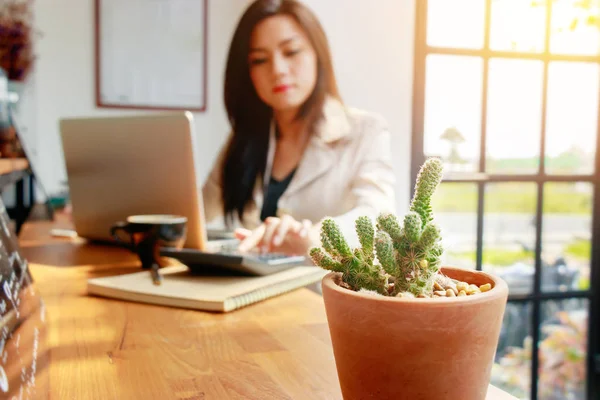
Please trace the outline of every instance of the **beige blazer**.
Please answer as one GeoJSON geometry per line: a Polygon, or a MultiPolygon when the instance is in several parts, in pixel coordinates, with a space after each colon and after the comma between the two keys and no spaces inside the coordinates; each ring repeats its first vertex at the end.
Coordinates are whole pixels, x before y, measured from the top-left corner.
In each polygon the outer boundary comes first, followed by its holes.
{"type": "MultiPolygon", "coordinates": [[[[309,219],[315,224],[310,235],[316,246],[320,244],[320,222],[325,216],[334,218],[351,244],[357,244],[354,228],[355,219],[364,214],[374,219],[381,212],[395,210],[395,180],[391,160],[391,137],[386,123],[380,116],[344,106],[336,100],[328,98],[324,107],[323,118],[319,121],[293,177],[278,203],[279,214],[288,214],[297,220],[309,219]]],[[[210,222],[223,217],[220,184],[222,152],[203,186],[203,198],[206,222],[210,222]]],[[[255,206],[247,208],[243,225],[237,220],[236,225],[252,229],[259,225],[265,187],[257,182],[254,192],[255,206]]],[[[266,177],[270,175],[275,143],[274,134],[271,135],[266,177]]]]}

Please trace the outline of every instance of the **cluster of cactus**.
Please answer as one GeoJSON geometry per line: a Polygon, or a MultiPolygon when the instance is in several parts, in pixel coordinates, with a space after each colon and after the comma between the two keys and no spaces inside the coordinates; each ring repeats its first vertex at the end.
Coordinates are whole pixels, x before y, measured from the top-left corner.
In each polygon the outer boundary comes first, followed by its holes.
{"type": "Polygon", "coordinates": [[[443,168],[440,159],[430,158],[422,166],[417,177],[414,195],[410,205],[410,211],[406,214],[402,226],[395,215],[389,213],[381,214],[377,217],[375,227],[369,217],[361,216],[356,221],[355,227],[361,247],[351,249],[335,221],[329,217],[322,222],[321,235],[321,247],[312,248],[310,254],[314,263],[323,268],[340,273],[345,286],[356,291],[373,291],[385,296],[402,296],[431,297],[434,290],[434,284],[440,268],[440,260],[443,253],[440,230],[433,221],[431,198],[442,179],[443,168]]]}

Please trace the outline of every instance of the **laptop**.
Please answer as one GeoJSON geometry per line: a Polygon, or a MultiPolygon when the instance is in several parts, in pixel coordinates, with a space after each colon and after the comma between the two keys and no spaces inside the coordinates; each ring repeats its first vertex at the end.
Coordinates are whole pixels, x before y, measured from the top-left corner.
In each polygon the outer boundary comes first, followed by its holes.
{"type": "Polygon", "coordinates": [[[237,241],[230,232],[217,232],[209,236],[204,218],[201,185],[196,176],[197,147],[194,132],[194,121],[192,112],[167,112],[144,115],[99,117],[67,118],[60,119],[60,131],[72,209],[73,222],[78,236],[92,241],[115,242],[110,235],[110,228],[116,221],[124,221],[128,215],[145,214],[173,214],[186,216],[188,220],[186,241],[182,250],[164,249],[164,256],[177,258],[194,269],[217,265],[248,274],[263,275],[306,263],[306,257],[286,256],[282,254],[237,253],[237,241]]]}

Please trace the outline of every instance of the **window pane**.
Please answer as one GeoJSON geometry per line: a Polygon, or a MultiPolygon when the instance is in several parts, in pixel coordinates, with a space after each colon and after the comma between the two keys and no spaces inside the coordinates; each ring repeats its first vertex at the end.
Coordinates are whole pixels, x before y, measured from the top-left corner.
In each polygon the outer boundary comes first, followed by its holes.
{"type": "MultiPolygon", "coordinates": [[[[559,301],[546,301],[542,303],[539,350],[539,366],[538,399],[543,400],[585,400],[588,311],[589,304],[587,299],[568,299],[559,301]]],[[[532,306],[528,303],[512,303],[508,302],[506,309],[495,362],[492,369],[491,383],[521,399],[529,399],[531,379],[532,339],[531,332],[532,306]]]]}
{"type": "Polygon", "coordinates": [[[592,184],[581,182],[576,183],[548,183],[544,185],[542,252],[543,267],[542,274],[542,291],[588,290],[590,286],[592,211],[593,188],[592,184]]]}
{"type": "Polygon", "coordinates": [[[539,155],[541,124],[542,82],[543,66],[542,61],[502,59],[490,59],[489,72],[488,111],[487,120],[486,171],[491,173],[508,174],[537,173],[539,166],[539,155]]]}
{"type": "Polygon", "coordinates": [[[533,52],[538,53],[544,51],[545,39],[546,13],[546,0],[492,0],[491,7],[490,48],[494,50],[505,51],[533,52]]]}
{"type": "Polygon", "coordinates": [[[438,188],[432,198],[432,204],[435,220],[441,230],[445,251],[442,259],[443,265],[455,266],[464,268],[475,269],[476,265],[477,211],[477,185],[469,183],[447,183],[443,182],[438,188]]]}
{"type": "Polygon", "coordinates": [[[535,216],[537,197],[537,188],[535,183],[495,183],[486,185],[484,204],[483,247],[483,270],[497,275],[507,281],[511,295],[532,293],[535,264],[535,216]]]}
{"type": "Polygon", "coordinates": [[[550,40],[550,52],[557,54],[598,55],[600,50],[600,0],[552,0],[552,10],[550,40]]]}
{"type": "Polygon", "coordinates": [[[598,105],[598,95],[599,91],[598,80],[600,73],[597,63],[551,62],[549,66],[548,99],[547,103],[546,170],[548,174],[593,174],[597,131],[598,105]]]}
{"type": "Polygon", "coordinates": [[[468,48],[475,49],[479,49],[483,47],[484,37],[485,11],[485,0],[429,0],[427,3],[427,41],[428,45],[436,47],[468,48]]]}
{"type": "Polygon", "coordinates": [[[424,151],[427,156],[437,156],[444,160],[446,172],[469,171],[478,171],[481,131],[482,58],[471,57],[436,55],[428,55],[426,63],[425,112],[424,121],[424,151]]]}
{"type": "Polygon", "coordinates": [[[506,306],[495,362],[492,368],[491,383],[496,386],[508,392],[519,399],[529,399],[531,387],[531,365],[532,353],[531,320],[531,303],[515,303],[509,302],[506,306]]]}
{"type": "Polygon", "coordinates": [[[588,299],[568,299],[559,301],[547,301],[542,304],[542,322],[540,328],[539,359],[539,400],[557,400],[561,399],[586,400],[586,369],[588,316],[588,299]]]}

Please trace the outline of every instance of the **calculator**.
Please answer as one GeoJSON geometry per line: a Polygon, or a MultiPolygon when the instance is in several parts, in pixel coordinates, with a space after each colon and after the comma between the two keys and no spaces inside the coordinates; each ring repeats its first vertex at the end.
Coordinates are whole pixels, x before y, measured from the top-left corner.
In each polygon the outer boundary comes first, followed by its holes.
{"type": "Polygon", "coordinates": [[[224,269],[248,275],[256,275],[258,276],[267,275],[285,270],[296,266],[307,265],[312,265],[312,263],[306,256],[298,255],[289,255],[278,253],[238,252],[237,246],[223,245],[216,251],[204,251],[186,248],[180,249],[165,247],[161,248],[160,253],[161,257],[170,257],[178,260],[187,266],[194,272],[200,272],[218,269],[224,269]]]}

